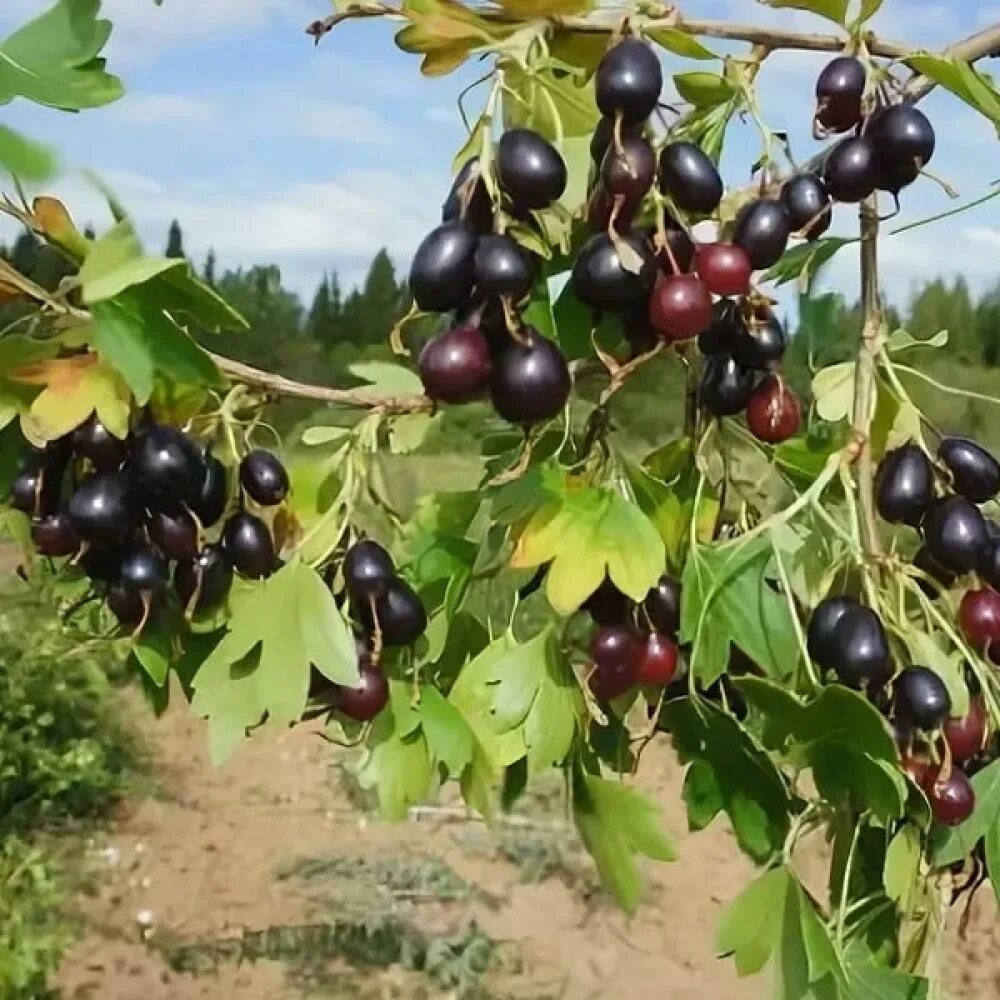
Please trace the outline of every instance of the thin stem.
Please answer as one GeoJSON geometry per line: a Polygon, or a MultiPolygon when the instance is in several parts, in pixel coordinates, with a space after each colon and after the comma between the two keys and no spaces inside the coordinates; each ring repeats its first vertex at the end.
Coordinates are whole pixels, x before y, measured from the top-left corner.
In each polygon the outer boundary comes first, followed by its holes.
{"type": "Polygon", "coordinates": [[[861,224],[861,281],[862,327],[856,367],[854,405],[852,425],[859,448],[856,465],[856,477],[861,519],[863,544],[867,555],[880,555],[882,550],[878,532],[874,496],[874,471],[870,440],[871,422],[874,414],[876,394],[876,369],[880,346],[882,318],[878,276],[878,243],[879,225],[877,197],[873,195],[863,203],[860,214],[861,224]]]}
{"type": "Polygon", "coordinates": [[[423,395],[386,396],[367,388],[339,389],[294,381],[283,376],[261,370],[221,355],[210,353],[211,358],[222,372],[244,383],[260,387],[276,395],[310,399],[335,405],[371,409],[394,414],[429,412],[433,410],[434,405],[431,399],[423,395]]]}

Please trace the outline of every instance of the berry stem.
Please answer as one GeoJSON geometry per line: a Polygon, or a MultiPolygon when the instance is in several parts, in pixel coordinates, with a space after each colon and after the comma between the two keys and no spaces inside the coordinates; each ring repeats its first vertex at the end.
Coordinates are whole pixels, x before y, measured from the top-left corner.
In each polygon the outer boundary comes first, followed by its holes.
{"type": "Polygon", "coordinates": [[[876,368],[879,354],[882,319],[878,272],[878,245],[879,225],[877,196],[873,195],[863,203],[860,212],[861,238],[861,281],[862,327],[856,365],[854,403],[852,425],[859,447],[856,463],[856,477],[860,509],[863,544],[867,555],[878,556],[883,553],[878,532],[874,494],[874,465],[871,452],[870,434],[876,399],[876,368]]]}

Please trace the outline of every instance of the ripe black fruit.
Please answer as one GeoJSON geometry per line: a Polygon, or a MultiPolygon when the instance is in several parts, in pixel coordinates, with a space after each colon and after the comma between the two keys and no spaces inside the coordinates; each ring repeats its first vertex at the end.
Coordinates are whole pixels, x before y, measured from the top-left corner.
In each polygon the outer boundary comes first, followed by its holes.
{"type": "Polygon", "coordinates": [[[650,189],[655,178],[657,161],[655,153],[649,142],[639,134],[623,138],[620,151],[613,147],[608,150],[602,165],[601,177],[604,188],[610,196],[623,196],[633,202],[636,208],[650,189]]]}
{"type": "Polygon", "coordinates": [[[272,538],[266,524],[256,517],[244,512],[238,512],[228,519],[224,527],[222,541],[227,554],[237,571],[244,576],[254,579],[261,579],[270,575],[276,567],[276,557],[272,538]]]}
{"type": "Polygon", "coordinates": [[[158,597],[165,590],[168,576],[168,569],[166,561],[159,552],[146,545],[140,545],[128,549],[123,556],[119,573],[120,583],[129,590],[148,593],[158,597]]]}
{"type": "MultiPolygon", "coordinates": [[[[417,594],[407,582],[397,576],[388,581],[384,590],[376,599],[375,612],[382,635],[383,644],[390,647],[408,646],[415,642],[425,631],[427,624],[426,612],[417,594]]],[[[367,630],[373,631],[374,627],[370,606],[366,602],[357,610],[367,630]]]]}
{"type": "Polygon", "coordinates": [[[53,513],[33,522],[31,528],[32,542],[39,553],[49,557],[62,557],[75,554],[80,546],[80,540],[73,529],[69,516],[64,512],[53,513]]]}
{"type": "Polygon", "coordinates": [[[668,636],[675,636],[680,624],[681,590],[679,581],[665,574],[647,595],[642,604],[642,609],[654,630],[668,636]]]}
{"type": "Polygon", "coordinates": [[[591,594],[581,607],[588,612],[596,624],[603,626],[612,626],[625,625],[628,621],[631,608],[631,600],[617,588],[609,578],[605,577],[598,589],[591,594]]]}
{"type": "Polygon", "coordinates": [[[810,240],[814,240],[826,232],[832,221],[831,198],[823,181],[817,174],[807,173],[790,178],[782,187],[781,200],[789,216],[792,232],[800,234],[810,240]]]}
{"type": "Polygon", "coordinates": [[[648,241],[652,247],[657,266],[662,273],[671,274],[690,271],[694,260],[696,249],[694,242],[685,230],[673,219],[668,217],[665,221],[664,231],[661,238],[655,227],[648,229],[646,233],[648,241]]]}
{"type": "Polygon", "coordinates": [[[817,105],[816,120],[821,127],[830,132],[845,132],[861,122],[862,102],[866,84],[866,72],[863,64],[854,57],[842,56],[834,59],[825,66],[817,80],[816,89],[817,105]]]}
{"type": "Polygon", "coordinates": [[[574,292],[581,302],[596,309],[614,311],[623,310],[648,297],[655,281],[656,267],[648,243],[636,234],[620,238],[640,257],[642,263],[638,273],[633,273],[624,267],[615,242],[604,232],[591,238],[581,249],[575,262],[572,274],[574,292]]]}
{"type": "Polygon", "coordinates": [[[442,209],[442,222],[451,222],[463,219],[468,227],[478,233],[489,233],[493,228],[493,208],[488,189],[481,175],[480,157],[476,156],[467,160],[458,173],[442,209]]]}
{"type": "Polygon", "coordinates": [[[536,132],[522,128],[507,131],[499,140],[496,162],[500,184],[518,210],[544,209],[560,198],[566,187],[568,176],[565,162],[554,146],[536,132]]]}
{"type": "Polygon", "coordinates": [[[182,504],[191,505],[197,503],[205,477],[205,462],[202,454],[195,444],[176,428],[157,425],[149,428],[136,440],[130,465],[138,488],[146,505],[155,510],[173,510],[182,504]]]}
{"type": "Polygon", "coordinates": [[[709,215],[718,207],[723,195],[723,182],[713,162],[699,146],[686,141],[668,143],[663,149],[660,156],[660,182],[662,191],[670,196],[676,206],[685,211],[709,215]]]}
{"type": "Polygon", "coordinates": [[[874,192],[880,179],[880,170],[876,147],[868,136],[846,139],[834,148],[827,159],[824,170],[824,182],[830,195],[836,202],[854,203],[862,201],[874,192]]]}
{"type": "Polygon", "coordinates": [[[68,512],[74,530],[82,541],[98,545],[115,546],[125,541],[136,524],[140,513],[132,480],[124,473],[97,474],[81,484],[69,502],[68,512]]]}
{"type": "Polygon", "coordinates": [[[359,684],[355,687],[336,686],[333,699],[334,706],[345,715],[357,722],[369,722],[376,718],[389,701],[389,688],[387,680],[381,668],[363,659],[359,665],[359,684]]]}
{"type": "Polygon", "coordinates": [[[16,509],[31,516],[37,515],[42,513],[45,478],[44,470],[40,468],[30,468],[19,473],[12,483],[10,497],[10,503],[16,509]]]}
{"type": "Polygon", "coordinates": [[[195,521],[187,511],[182,510],[175,512],[155,512],[149,518],[147,524],[150,539],[168,559],[177,560],[193,558],[198,552],[198,530],[195,521]]]}
{"type": "MultiPolygon", "coordinates": [[[[947,590],[955,583],[956,574],[940,565],[929,552],[926,546],[922,546],[917,552],[913,559],[913,565],[939,584],[941,588],[937,587],[925,580],[918,580],[918,586],[929,596],[933,598],[939,596],[940,588],[947,590]]],[[[990,548],[989,544],[984,551],[984,560],[990,548]]],[[[980,571],[982,574],[983,570],[981,563],[980,571]]]]}
{"type": "Polygon", "coordinates": [[[1000,590],[1000,539],[990,539],[983,548],[977,567],[978,572],[991,587],[1000,590]]]}
{"type": "Polygon", "coordinates": [[[754,317],[748,322],[740,321],[732,341],[732,353],[737,362],[744,367],[760,370],[767,370],[778,364],[782,360],[787,348],[787,337],[782,323],[771,313],[763,317],[754,317]]]}
{"type": "Polygon", "coordinates": [[[880,463],[875,482],[875,492],[876,506],[880,515],[891,523],[905,523],[915,526],[919,525],[933,501],[933,471],[930,461],[922,448],[914,444],[907,444],[886,454],[880,463]]]}
{"type": "Polygon", "coordinates": [[[895,193],[913,182],[933,156],[936,144],[935,134],[930,122],[922,112],[911,104],[903,103],[886,109],[876,117],[867,133],[877,148],[880,170],[879,188],[895,193]]]}
{"type": "Polygon", "coordinates": [[[951,709],[951,699],[946,686],[937,674],[925,667],[918,666],[905,669],[895,680],[895,699],[896,711],[904,721],[924,731],[934,730],[941,726],[948,717],[951,709]]]}
{"type": "Polygon", "coordinates": [[[944,567],[958,573],[970,571],[977,567],[988,539],[985,521],[979,509],[963,497],[951,497],[935,503],[925,519],[923,527],[926,545],[933,558],[944,567]]]}
{"type": "Polygon", "coordinates": [[[474,282],[474,259],[477,243],[476,234],[462,221],[457,220],[444,223],[430,232],[421,243],[414,254],[409,277],[410,289],[418,309],[429,312],[445,312],[458,308],[470,295],[474,282]]]}
{"type": "Polygon", "coordinates": [[[479,327],[463,324],[441,333],[427,342],[420,355],[418,366],[425,393],[433,400],[450,404],[463,404],[478,398],[488,389],[492,368],[492,359],[489,344],[479,327]]]}
{"type": "Polygon", "coordinates": [[[390,581],[395,578],[395,569],[391,556],[382,546],[372,540],[364,539],[353,544],[345,555],[342,570],[348,592],[352,600],[361,605],[367,603],[368,596],[376,596],[383,592],[390,581]]]}
{"type": "Polygon", "coordinates": [[[196,501],[189,505],[204,527],[210,527],[218,522],[226,508],[228,497],[225,466],[213,455],[206,453],[204,460],[205,471],[196,501]]]}
{"type": "Polygon", "coordinates": [[[512,340],[501,353],[494,364],[490,387],[492,403],[498,414],[511,424],[532,424],[555,417],[565,406],[571,392],[571,380],[567,361],[558,346],[530,327],[524,327],[521,335],[525,343],[512,340]]]}
{"type": "Polygon", "coordinates": [[[147,616],[148,597],[144,603],[142,595],[120,583],[115,583],[110,588],[107,595],[107,605],[122,626],[134,628],[138,627],[147,616]]]}
{"type": "Polygon", "coordinates": [[[622,326],[623,333],[631,349],[631,359],[652,351],[660,341],[658,334],[649,321],[648,309],[641,304],[629,310],[623,315],[622,326]]]}
{"type": "Polygon", "coordinates": [[[807,645],[810,656],[822,669],[833,669],[839,657],[840,650],[835,638],[836,627],[847,612],[860,606],[856,600],[847,596],[839,595],[826,598],[818,604],[809,621],[807,637],[807,645]]]}
{"type": "Polygon", "coordinates": [[[80,567],[92,581],[109,584],[117,580],[123,553],[119,548],[107,548],[99,546],[92,546],[80,557],[80,567]]]}
{"type": "Polygon", "coordinates": [[[655,53],[647,43],[635,38],[625,38],[606,53],[599,64],[595,79],[595,93],[598,106],[604,115],[613,120],[619,113],[626,124],[637,124],[648,118],[658,103],[663,83],[661,65],[655,53]]]}
{"type": "Polygon", "coordinates": [[[221,546],[207,545],[195,558],[179,561],[174,576],[174,589],[186,610],[194,599],[193,613],[207,611],[220,605],[227,596],[233,580],[233,568],[228,556],[221,546]]]}
{"type": "Polygon", "coordinates": [[[709,328],[699,335],[698,344],[700,351],[707,356],[732,354],[734,340],[742,329],[739,318],[739,308],[736,302],[722,298],[713,305],[713,320],[709,328]]]}
{"type": "Polygon", "coordinates": [[[287,495],[290,487],[288,473],[279,459],[269,452],[258,449],[247,454],[241,462],[239,471],[241,484],[245,492],[257,503],[262,506],[274,506],[281,503],[287,495]]]}
{"type": "Polygon", "coordinates": [[[699,397],[702,406],[715,416],[730,416],[740,412],[746,407],[757,384],[757,372],[743,367],[732,356],[718,355],[708,359],[705,365],[699,388],[699,397]]]}
{"type": "Polygon", "coordinates": [[[840,681],[846,685],[859,688],[865,686],[880,687],[891,674],[889,649],[885,631],[880,620],[871,609],[859,605],[844,611],[834,629],[833,636],[834,658],[833,667],[840,681]]]}
{"type": "Polygon", "coordinates": [[[994,498],[1000,490],[1000,463],[985,449],[971,440],[960,438],[946,438],[941,441],[938,450],[938,457],[952,474],[952,486],[955,491],[975,503],[984,503],[994,498]]]}
{"type": "MultiPolygon", "coordinates": [[[[606,154],[614,140],[615,119],[603,116],[598,123],[590,143],[590,155],[595,166],[599,168],[603,162],[606,154]]],[[[639,129],[635,126],[622,125],[621,134],[623,140],[627,136],[636,134],[639,129]]]]}
{"type": "Polygon", "coordinates": [[[536,269],[532,255],[510,237],[503,235],[485,235],[480,237],[474,259],[476,291],[480,297],[508,297],[516,302],[526,297],[530,292],[535,281],[536,269]]]}
{"type": "Polygon", "coordinates": [[[71,433],[72,446],[77,455],[90,461],[97,472],[113,472],[119,469],[127,457],[127,446],[126,442],[114,436],[96,416],[93,416],[71,433]]]}
{"type": "Polygon", "coordinates": [[[759,199],[744,206],[737,215],[734,228],[733,243],[745,251],[754,269],[759,270],[772,266],[780,259],[786,249],[791,230],[791,219],[782,202],[771,199],[759,199]]]}

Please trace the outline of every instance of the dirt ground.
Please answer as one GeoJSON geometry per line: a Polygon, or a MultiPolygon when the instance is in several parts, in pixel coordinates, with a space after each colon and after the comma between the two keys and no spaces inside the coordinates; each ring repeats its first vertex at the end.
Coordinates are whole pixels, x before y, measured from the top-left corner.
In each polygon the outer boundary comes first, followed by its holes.
{"type": "MultiPolygon", "coordinates": [[[[477,980],[481,996],[577,1000],[624,995],[633,1000],[755,1000],[769,994],[765,979],[738,980],[729,961],[717,960],[711,949],[718,914],[746,881],[748,871],[724,826],[687,837],[678,793],[680,773],[667,751],[644,759],[644,782],[661,794],[683,854],[678,864],[650,866],[650,900],[630,922],[598,892],[591,868],[555,815],[496,833],[462,819],[447,805],[400,826],[381,825],[357,809],[330,747],[306,730],[254,741],[221,770],[207,763],[203,725],[179,708],[147,726],[161,794],[130,804],[92,850],[100,874],[95,895],[82,901],[87,927],[62,967],[58,985],[65,1000],[230,1000],[298,1000],[303,997],[437,997],[462,995],[459,987],[477,980]],[[411,933],[433,942],[423,972],[407,971],[406,962],[351,965],[342,959],[306,960],[313,948],[290,928],[333,920],[353,926],[388,928],[389,949],[411,933]],[[238,940],[241,931],[285,927],[270,934],[284,959],[242,964],[229,960],[195,973],[175,971],[180,943],[238,940]],[[494,954],[490,972],[479,982],[474,974],[483,943],[494,954]]],[[[1000,929],[991,893],[981,892],[968,940],[953,949],[951,995],[969,1000],[1000,997],[1000,929]]]]}

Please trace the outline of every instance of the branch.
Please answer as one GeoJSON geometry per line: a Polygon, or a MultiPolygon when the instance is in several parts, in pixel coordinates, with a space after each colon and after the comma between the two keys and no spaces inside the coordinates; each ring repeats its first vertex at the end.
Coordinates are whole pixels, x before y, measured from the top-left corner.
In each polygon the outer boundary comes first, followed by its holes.
{"type": "Polygon", "coordinates": [[[871,426],[875,408],[877,359],[881,346],[882,316],[878,275],[878,249],[879,221],[877,196],[873,195],[862,204],[860,212],[861,236],[861,285],[862,325],[855,375],[855,392],[852,425],[859,448],[856,469],[864,548],[869,555],[880,555],[881,550],[874,496],[874,470],[870,444],[871,426]]]}
{"type": "MultiPolygon", "coordinates": [[[[1000,55],[1000,22],[993,24],[973,35],[950,45],[943,50],[941,55],[958,59],[973,63],[985,57],[1000,55]]],[[[904,93],[907,99],[916,102],[928,94],[937,84],[928,77],[918,74],[906,83],[904,93]]]]}
{"type": "Polygon", "coordinates": [[[308,399],[335,405],[378,410],[385,413],[408,414],[433,411],[434,403],[425,395],[386,396],[368,388],[339,389],[294,381],[283,376],[264,371],[222,355],[208,352],[217,367],[225,374],[238,381],[262,388],[278,396],[308,399]]]}

